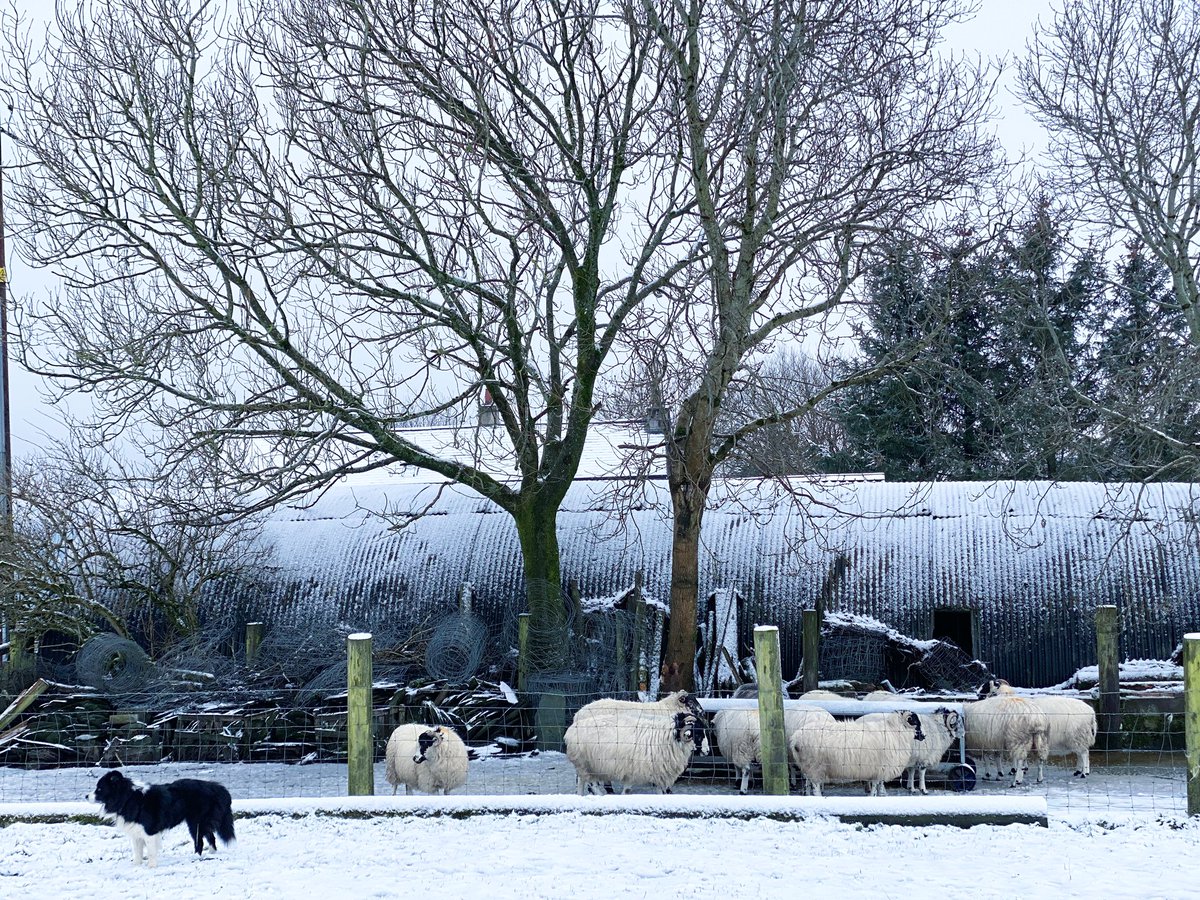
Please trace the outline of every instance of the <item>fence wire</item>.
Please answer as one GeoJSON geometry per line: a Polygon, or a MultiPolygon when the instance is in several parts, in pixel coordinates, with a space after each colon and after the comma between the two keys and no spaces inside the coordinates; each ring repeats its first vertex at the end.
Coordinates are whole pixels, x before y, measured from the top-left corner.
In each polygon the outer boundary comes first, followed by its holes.
{"type": "MultiPolygon", "coordinates": [[[[121,694],[54,688],[0,733],[0,799],[7,801],[80,800],[108,767],[120,766],[149,782],[185,777],[213,778],[226,784],[236,797],[338,796],[347,793],[345,669],[339,691],[313,695],[310,685],[240,691],[235,699],[215,700],[202,690],[180,705],[162,708],[163,692],[121,694]]],[[[373,699],[375,794],[390,794],[385,757],[388,736],[403,722],[446,727],[461,737],[470,754],[467,780],[454,794],[575,794],[579,789],[576,769],[565,751],[564,736],[582,706],[611,692],[594,690],[587,675],[577,678],[546,676],[523,694],[506,682],[475,678],[460,683],[426,678],[406,684],[377,681],[373,699]]],[[[941,767],[931,765],[926,780],[929,793],[962,793],[968,786],[972,795],[1045,796],[1051,814],[1186,815],[1183,715],[1154,708],[1168,703],[1128,701],[1117,732],[1099,735],[1090,750],[1090,775],[1077,778],[1075,757],[1052,756],[1039,784],[1036,757],[1015,788],[1012,772],[1002,771],[998,780],[984,778],[981,768],[967,783],[957,769],[958,744],[948,747],[941,767]]],[[[722,745],[709,713],[702,716],[704,746],[690,751],[670,787],[680,793],[733,794],[741,787],[742,771],[734,762],[739,748],[722,745]]],[[[599,754],[618,759],[636,755],[647,737],[619,720],[600,730],[599,754]]],[[[833,781],[824,786],[825,795],[864,796],[865,780],[833,781]]],[[[666,714],[656,740],[679,743],[681,722],[666,714]]],[[[623,790],[622,780],[601,772],[590,790],[623,790]]],[[[756,761],[750,765],[749,792],[761,792],[761,770],[756,761]]],[[[889,794],[906,794],[903,778],[891,776],[884,786],[889,794]]],[[[843,757],[869,752],[865,747],[831,743],[843,757]]],[[[805,792],[805,773],[794,768],[792,794],[805,792]]],[[[945,695],[939,698],[953,703],[973,703],[970,695],[945,695]]],[[[656,790],[641,780],[628,786],[635,794],[656,790]]]]}

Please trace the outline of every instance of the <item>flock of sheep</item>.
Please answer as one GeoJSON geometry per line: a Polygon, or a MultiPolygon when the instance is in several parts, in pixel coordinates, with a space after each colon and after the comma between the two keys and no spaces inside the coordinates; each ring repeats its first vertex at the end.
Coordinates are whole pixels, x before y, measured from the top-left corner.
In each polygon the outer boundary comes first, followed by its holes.
{"type": "MultiPolygon", "coordinates": [[[[1089,751],[1096,737],[1096,715],[1086,702],[1073,698],[1019,695],[1003,680],[991,679],[982,686],[978,700],[963,705],[963,715],[944,706],[928,714],[893,708],[840,720],[819,704],[847,699],[827,691],[810,691],[783,711],[792,785],[798,771],[816,797],[827,783],[864,783],[870,795],[883,795],[885,784],[907,774],[907,790],[926,793],[926,775],[965,734],[966,753],[978,761],[979,776],[986,780],[1011,775],[1013,787],[1021,783],[1032,760],[1038,761],[1037,781],[1042,783],[1047,757],[1074,754],[1077,764],[1075,776],[1088,777],[1089,751]]],[[[566,755],[575,768],[579,794],[602,793],[615,781],[625,794],[632,787],[645,785],[668,793],[696,753],[709,752],[706,712],[694,696],[681,691],[649,703],[606,698],[587,704],[577,712],[565,734],[566,755]]],[[[468,772],[468,750],[451,728],[408,724],[394,730],[386,750],[386,778],[393,788],[444,794],[465,784],[468,772]]],[[[741,794],[748,792],[753,765],[760,760],[761,747],[758,708],[723,708],[712,718],[712,730],[721,753],[739,772],[741,794]]],[[[865,703],[902,705],[897,694],[877,690],[861,698],[865,703]]]]}

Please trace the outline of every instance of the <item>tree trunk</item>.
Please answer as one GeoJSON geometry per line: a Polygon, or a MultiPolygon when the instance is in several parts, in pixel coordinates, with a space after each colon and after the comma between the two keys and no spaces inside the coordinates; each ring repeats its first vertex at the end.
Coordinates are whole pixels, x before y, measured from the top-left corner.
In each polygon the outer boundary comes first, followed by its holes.
{"type": "Polygon", "coordinates": [[[534,498],[514,512],[522,552],[527,598],[527,609],[531,615],[529,645],[530,657],[528,671],[532,673],[561,669],[566,663],[566,616],[561,594],[561,578],[560,555],[556,526],[558,508],[556,503],[548,503],[534,498]]]}
{"type": "Polygon", "coordinates": [[[694,690],[698,627],[699,552],[702,522],[714,466],[710,451],[714,413],[712,406],[694,394],[684,405],[680,413],[673,444],[669,449],[668,480],[672,498],[673,516],[670,618],[663,664],[663,691],[694,690]]]}
{"type": "Polygon", "coordinates": [[[707,494],[694,489],[678,489],[672,484],[672,497],[674,520],[672,540],[672,554],[669,627],[663,665],[663,691],[694,690],[695,684],[694,673],[697,643],[700,532],[707,494]]]}

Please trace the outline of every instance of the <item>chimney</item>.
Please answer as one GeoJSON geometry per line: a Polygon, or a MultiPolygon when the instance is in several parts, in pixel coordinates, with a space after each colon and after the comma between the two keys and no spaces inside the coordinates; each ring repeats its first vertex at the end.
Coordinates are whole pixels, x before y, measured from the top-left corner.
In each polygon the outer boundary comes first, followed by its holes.
{"type": "Polygon", "coordinates": [[[665,412],[660,408],[652,408],[646,415],[644,419],[644,424],[645,432],[650,435],[662,435],[666,433],[667,423],[665,412]]]}
{"type": "Polygon", "coordinates": [[[497,406],[494,402],[489,388],[485,387],[482,400],[479,406],[478,415],[478,422],[480,426],[489,426],[493,427],[500,424],[500,417],[497,406]]]}

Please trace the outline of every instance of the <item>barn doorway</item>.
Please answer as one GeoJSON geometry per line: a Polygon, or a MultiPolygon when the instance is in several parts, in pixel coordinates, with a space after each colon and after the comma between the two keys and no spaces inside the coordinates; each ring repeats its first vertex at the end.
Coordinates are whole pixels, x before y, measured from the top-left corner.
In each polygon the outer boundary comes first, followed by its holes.
{"type": "Polygon", "coordinates": [[[943,607],[933,610],[932,635],[933,639],[943,639],[951,641],[959,647],[970,657],[974,658],[975,612],[968,608],[957,608],[943,607]]]}

